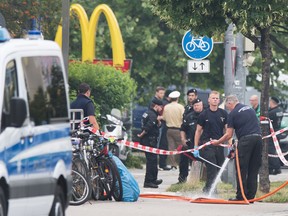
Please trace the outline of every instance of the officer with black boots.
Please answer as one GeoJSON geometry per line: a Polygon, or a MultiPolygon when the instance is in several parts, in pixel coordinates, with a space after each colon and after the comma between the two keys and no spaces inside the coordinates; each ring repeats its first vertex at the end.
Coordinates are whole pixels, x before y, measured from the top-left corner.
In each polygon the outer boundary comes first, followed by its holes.
{"type": "MultiPolygon", "coordinates": [[[[181,140],[183,145],[182,150],[193,149],[194,147],[194,137],[196,129],[198,117],[203,110],[203,102],[199,99],[194,99],[191,104],[191,107],[192,105],[194,111],[187,114],[183,117],[183,121],[180,130],[181,140]]],[[[186,182],[188,174],[189,162],[189,158],[184,154],[188,154],[190,153],[180,154],[179,172],[180,170],[177,184],[178,184],[186,182]]]]}
{"type": "MultiPolygon", "coordinates": [[[[275,97],[271,97],[270,101],[269,102],[269,113],[268,111],[269,118],[272,122],[273,127],[275,132],[279,130],[280,130],[282,118],[283,118],[283,111],[281,107],[279,107],[279,99],[275,97]]],[[[281,172],[281,163],[278,157],[276,158],[270,157],[268,158],[269,170],[269,174],[274,175],[280,174],[281,172]]],[[[272,138],[269,138],[268,150],[268,154],[276,154],[276,151],[274,143],[272,138]]]]}
{"type": "MultiPolygon", "coordinates": [[[[157,148],[157,140],[159,136],[159,129],[161,125],[159,114],[161,112],[162,108],[162,101],[156,98],[154,98],[148,110],[143,114],[142,119],[142,132],[137,136],[140,137],[140,144],[151,147],[156,148],[157,148]]],[[[144,188],[158,188],[158,185],[162,183],[161,179],[157,180],[158,173],[157,160],[157,155],[153,153],[147,152],[145,152],[146,160],[146,171],[144,183],[144,188]]]]}

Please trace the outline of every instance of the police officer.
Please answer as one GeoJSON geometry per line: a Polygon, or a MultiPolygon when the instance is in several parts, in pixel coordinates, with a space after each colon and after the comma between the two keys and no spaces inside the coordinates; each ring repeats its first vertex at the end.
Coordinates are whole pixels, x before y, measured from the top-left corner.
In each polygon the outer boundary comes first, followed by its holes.
{"type": "MultiPolygon", "coordinates": [[[[71,109],[83,109],[84,115],[84,117],[88,117],[89,119],[89,123],[93,125],[92,127],[96,130],[99,130],[99,126],[95,117],[95,109],[93,103],[93,102],[90,98],[91,93],[91,89],[89,85],[86,83],[81,83],[78,88],[78,95],[75,101],[72,102],[70,106],[71,109]]],[[[80,119],[80,113],[76,113],[76,119],[80,119]]]]}
{"type": "MultiPolygon", "coordinates": [[[[243,187],[246,198],[249,200],[254,198],[257,191],[257,178],[259,170],[261,165],[262,157],[262,142],[261,131],[258,119],[256,115],[254,110],[250,107],[240,103],[238,99],[235,95],[231,95],[226,97],[225,103],[226,107],[230,112],[228,116],[226,133],[218,140],[213,140],[210,142],[214,145],[218,145],[232,138],[234,130],[238,140],[238,144],[237,146],[239,158],[240,169],[243,187]]],[[[237,173],[236,172],[237,184],[237,188],[236,197],[228,200],[234,201],[243,200],[242,194],[237,173]]]]}
{"type": "Polygon", "coordinates": [[[186,94],[187,96],[187,105],[183,108],[185,108],[183,116],[184,119],[185,115],[186,115],[191,112],[193,112],[193,106],[192,102],[196,99],[198,98],[197,91],[196,89],[192,88],[193,89],[189,89],[186,94]]]}
{"type": "MultiPolygon", "coordinates": [[[[140,137],[140,143],[143,145],[151,147],[157,148],[157,139],[159,136],[159,129],[161,125],[161,122],[159,116],[160,111],[161,113],[162,107],[162,101],[156,98],[154,98],[151,104],[149,109],[143,114],[142,119],[142,132],[137,136],[140,137]]],[[[158,173],[157,162],[157,155],[153,153],[147,152],[145,152],[146,160],[146,171],[144,183],[144,187],[147,188],[158,188],[158,185],[162,183],[162,180],[160,179],[157,180],[158,173]]]]}
{"type": "MultiPolygon", "coordinates": [[[[269,102],[269,113],[268,111],[269,118],[272,122],[273,127],[275,132],[279,130],[280,130],[282,118],[283,118],[283,111],[281,107],[279,107],[279,99],[275,97],[271,97],[270,101],[269,102]]],[[[279,158],[274,158],[270,157],[268,158],[269,170],[269,174],[276,175],[281,173],[281,164],[279,158]]],[[[276,151],[274,143],[272,138],[269,138],[268,151],[269,154],[276,154],[276,151]]]]}
{"type": "MultiPolygon", "coordinates": [[[[197,126],[195,134],[194,144],[194,148],[204,144],[212,139],[219,139],[223,135],[225,130],[227,126],[227,115],[228,115],[226,111],[218,107],[220,100],[220,93],[216,91],[211,91],[208,100],[209,104],[209,108],[205,109],[200,115],[197,122],[197,126]]],[[[214,146],[210,145],[200,150],[200,155],[206,160],[218,165],[218,166],[222,166],[224,159],[224,148],[220,146],[214,146]]],[[[205,186],[203,189],[203,192],[209,192],[219,169],[207,162],[205,164],[206,166],[207,178],[205,186]]],[[[194,151],[193,154],[197,158],[199,151],[194,151]]]]}
{"type": "MultiPolygon", "coordinates": [[[[183,117],[183,121],[180,130],[181,140],[183,145],[182,150],[185,150],[194,148],[194,137],[196,129],[198,117],[203,110],[203,102],[199,99],[194,99],[191,104],[192,107],[194,111],[187,114],[183,117]]],[[[188,174],[189,160],[189,159],[185,154],[181,154],[180,156],[179,171],[178,184],[186,182],[188,174]]]]}

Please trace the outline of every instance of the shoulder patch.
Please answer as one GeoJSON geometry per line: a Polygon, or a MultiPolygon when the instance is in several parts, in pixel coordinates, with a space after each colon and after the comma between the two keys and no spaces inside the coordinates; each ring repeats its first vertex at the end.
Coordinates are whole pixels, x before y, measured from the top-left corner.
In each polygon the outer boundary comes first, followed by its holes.
{"type": "Polygon", "coordinates": [[[141,116],[144,118],[146,118],[148,115],[146,112],[141,116]]]}

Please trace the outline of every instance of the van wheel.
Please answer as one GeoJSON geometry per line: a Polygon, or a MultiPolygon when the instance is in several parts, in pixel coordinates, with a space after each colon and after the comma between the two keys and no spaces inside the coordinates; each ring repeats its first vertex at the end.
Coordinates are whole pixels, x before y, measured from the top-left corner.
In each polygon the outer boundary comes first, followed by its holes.
{"type": "Polygon", "coordinates": [[[57,185],[54,199],[52,207],[50,211],[49,216],[65,216],[65,208],[64,203],[65,201],[63,189],[58,185],[57,185]]]}
{"type": "Polygon", "coordinates": [[[0,216],[6,216],[7,214],[7,205],[5,195],[3,190],[0,186],[0,216]]]}

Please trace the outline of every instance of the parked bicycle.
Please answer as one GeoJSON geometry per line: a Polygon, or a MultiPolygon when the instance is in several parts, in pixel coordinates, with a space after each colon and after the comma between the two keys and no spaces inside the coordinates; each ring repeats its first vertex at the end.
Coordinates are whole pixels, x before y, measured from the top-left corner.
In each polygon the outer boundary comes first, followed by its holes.
{"type": "Polygon", "coordinates": [[[72,134],[73,160],[78,165],[74,167],[78,171],[85,177],[87,177],[92,192],[91,194],[93,199],[98,200],[108,199],[112,199],[112,197],[117,201],[121,201],[123,194],[122,184],[121,179],[117,167],[108,153],[108,146],[110,141],[99,134],[93,134],[85,132],[89,126],[82,127],[76,130],[72,134]]]}

